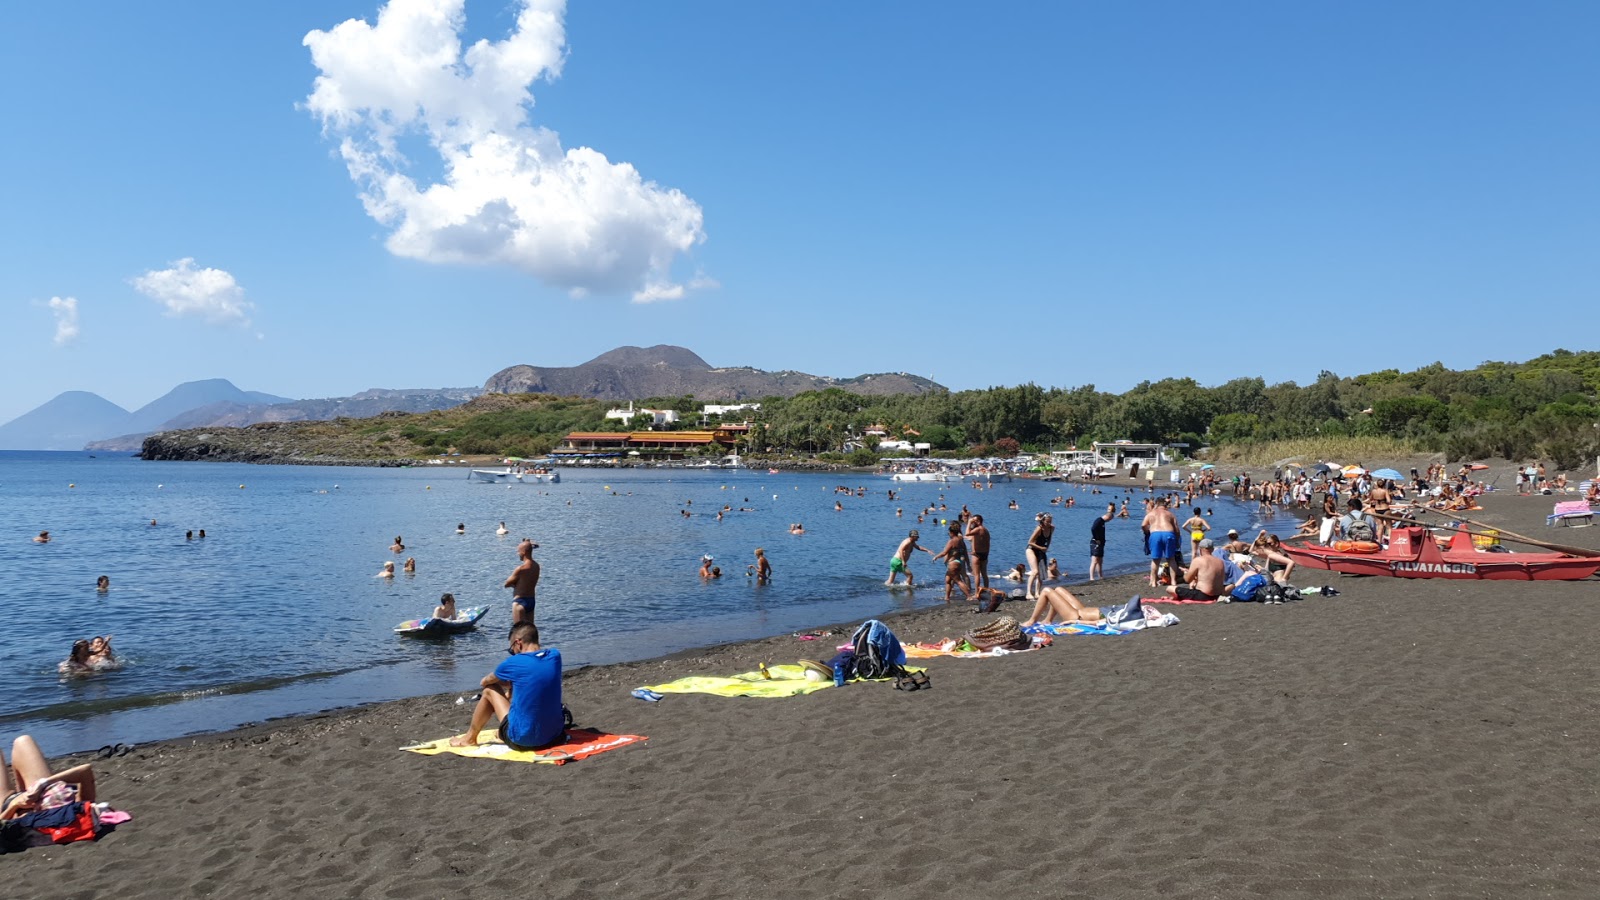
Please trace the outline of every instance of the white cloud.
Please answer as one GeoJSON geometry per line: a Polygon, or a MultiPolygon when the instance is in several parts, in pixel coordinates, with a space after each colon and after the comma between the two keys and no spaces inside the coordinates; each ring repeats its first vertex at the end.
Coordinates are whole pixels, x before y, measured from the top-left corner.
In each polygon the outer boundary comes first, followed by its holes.
{"type": "Polygon", "coordinates": [[[249,324],[249,312],[254,306],[244,299],[244,290],[230,273],[216,268],[195,268],[193,258],[184,258],[161,270],[152,270],[130,280],[135,289],[165,306],[167,315],[176,317],[193,316],[214,324],[249,324]]]}
{"type": "Polygon", "coordinates": [[[436,263],[511,265],[577,295],[631,291],[636,302],[681,298],[687,288],[671,279],[673,260],[704,240],[702,208],[682,192],[647,181],[629,163],[615,163],[588,146],[563,150],[558,133],[530,123],[533,80],[559,76],[564,59],[564,0],[523,0],[513,32],[501,41],[480,40],[462,51],[463,0],[389,0],[372,24],[352,18],[327,31],[311,31],[303,40],[320,72],[305,106],[331,132],[341,136],[340,151],[369,216],[391,230],[385,246],[396,255],[436,263]],[[422,134],[442,164],[442,181],[419,184],[397,142],[408,134],[422,134]]]}
{"type": "Polygon", "coordinates": [[[58,346],[64,345],[76,339],[79,333],[78,299],[71,297],[52,297],[46,304],[54,316],[56,325],[53,341],[58,346]]]}

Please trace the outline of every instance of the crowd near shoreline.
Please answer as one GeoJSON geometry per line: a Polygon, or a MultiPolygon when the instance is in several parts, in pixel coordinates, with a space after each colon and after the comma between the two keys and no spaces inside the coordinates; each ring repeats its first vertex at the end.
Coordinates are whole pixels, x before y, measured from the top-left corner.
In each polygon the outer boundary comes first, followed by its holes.
{"type": "MultiPolygon", "coordinates": [[[[124,755],[94,760],[99,798],[134,812],[134,822],[96,844],[34,849],[4,862],[32,897],[77,896],[100,872],[117,871],[126,895],[325,893],[373,897],[532,889],[557,896],[604,891],[615,896],[830,896],[862,889],[893,898],[1011,889],[1084,896],[1421,896],[1590,896],[1600,877],[1586,826],[1600,811],[1582,762],[1600,734],[1587,663],[1600,646],[1587,622],[1594,582],[1483,582],[1347,577],[1298,569],[1296,584],[1337,586],[1341,595],[1281,606],[1238,604],[1179,608],[1183,624],[1147,635],[1062,637],[1042,651],[989,660],[925,660],[937,688],[909,694],[867,683],[782,701],[686,695],[640,704],[629,691],[689,674],[729,674],[817,654],[793,633],[567,673],[561,690],[579,724],[649,736],[647,744],[559,768],[397,753],[399,746],[462,731],[464,710],[454,694],[383,703],[142,746],[124,755]],[[1518,622],[1570,622],[1571,627],[1501,628],[1508,614],[1518,622]]],[[[1503,478],[1472,515],[1502,528],[1537,531],[1552,500],[1503,478]]],[[[904,642],[956,637],[973,626],[971,606],[957,603],[884,616],[904,642]]],[[[1070,586],[1087,604],[1116,603],[1149,591],[1149,575],[1140,572],[1070,586]]],[[[1600,549],[1600,531],[1562,528],[1563,541],[1600,549]]],[[[826,641],[845,641],[854,622],[816,628],[826,641]]],[[[52,764],[65,771],[92,759],[78,754],[52,764]]]]}

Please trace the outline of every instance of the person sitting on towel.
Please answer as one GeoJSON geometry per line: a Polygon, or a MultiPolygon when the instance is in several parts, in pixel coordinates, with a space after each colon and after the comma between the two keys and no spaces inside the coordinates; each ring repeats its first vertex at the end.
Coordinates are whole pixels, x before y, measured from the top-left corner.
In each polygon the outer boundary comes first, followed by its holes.
{"type": "Polygon", "coordinates": [[[1127,603],[1097,608],[1085,605],[1070,591],[1063,587],[1049,587],[1042,590],[1031,616],[1023,627],[1039,624],[1082,622],[1124,621],[1140,618],[1142,614],[1140,598],[1135,597],[1127,603]]]}
{"type": "Polygon", "coordinates": [[[564,736],[561,676],[561,656],[559,650],[540,648],[538,629],[532,623],[521,622],[511,627],[509,656],[481,681],[482,693],[474,710],[468,732],[450,739],[451,746],[474,746],[481,731],[492,717],[499,718],[498,736],[511,750],[523,751],[536,750],[560,742],[564,736]]]}
{"type": "Polygon", "coordinates": [[[1215,601],[1232,587],[1226,580],[1226,568],[1223,561],[1213,554],[1213,541],[1209,538],[1199,541],[1198,552],[1187,571],[1187,582],[1167,587],[1167,595],[1180,600],[1203,601],[1215,601]]]}

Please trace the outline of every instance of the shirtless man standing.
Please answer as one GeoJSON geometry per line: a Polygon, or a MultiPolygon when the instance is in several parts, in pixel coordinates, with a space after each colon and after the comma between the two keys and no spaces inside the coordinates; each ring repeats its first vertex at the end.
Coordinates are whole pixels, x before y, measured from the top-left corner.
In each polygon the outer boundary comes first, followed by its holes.
{"type": "Polygon", "coordinates": [[[536,590],[540,575],[540,564],[532,559],[532,553],[539,545],[526,539],[518,545],[519,564],[507,579],[503,586],[513,589],[512,612],[512,626],[525,622],[529,624],[534,624],[536,590]]]}
{"type": "Polygon", "coordinates": [[[911,530],[907,538],[902,541],[891,558],[889,579],[884,584],[891,586],[895,585],[897,575],[903,572],[906,577],[905,583],[909,586],[913,584],[913,574],[909,568],[910,553],[914,550],[920,550],[932,556],[932,551],[922,547],[917,543],[920,536],[918,530],[911,530]]]}
{"type": "Polygon", "coordinates": [[[971,561],[975,585],[979,588],[989,588],[989,583],[987,567],[990,548],[990,534],[980,514],[973,514],[968,520],[966,536],[971,542],[971,561]]]}
{"type": "Polygon", "coordinates": [[[1141,527],[1148,529],[1150,565],[1149,578],[1151,587],[1158,586],[1158,567],[1160,562],[1171,560],[1174,568],[1174,580],[1179,577],[1176,557],[1179,551],[1176,519],[1168,508],[1167,501],[1164,497],[1156,499],[1142,520],[1141,527]]]}
{"type": "Polygon", "coordinates": [[[1231,586],[1226,585],[1225,564],[1211,552],[1212,540],[1204,539],[1198,543],[1197,550],[1205,551],[1196,553],[1188,570],[1187,583],[1175,584],[1167,588],[1168,595],[1180,600],[1215,601],[1231,586]]]}

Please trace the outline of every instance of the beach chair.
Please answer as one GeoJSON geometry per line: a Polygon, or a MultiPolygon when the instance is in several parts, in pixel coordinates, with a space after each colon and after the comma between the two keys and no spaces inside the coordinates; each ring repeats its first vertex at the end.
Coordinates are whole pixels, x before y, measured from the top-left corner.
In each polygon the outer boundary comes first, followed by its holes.
{"type": "Polygon", "coordinates": [[[1581,518],[1584,526],[1592,524],[1593,512],[1586,501],[1581,500],[1557,502],[1554,506],[1552,514],[1547,517],[1547,526],[1557,525],[1566,526],[1575,525],[1581,518]]]}

